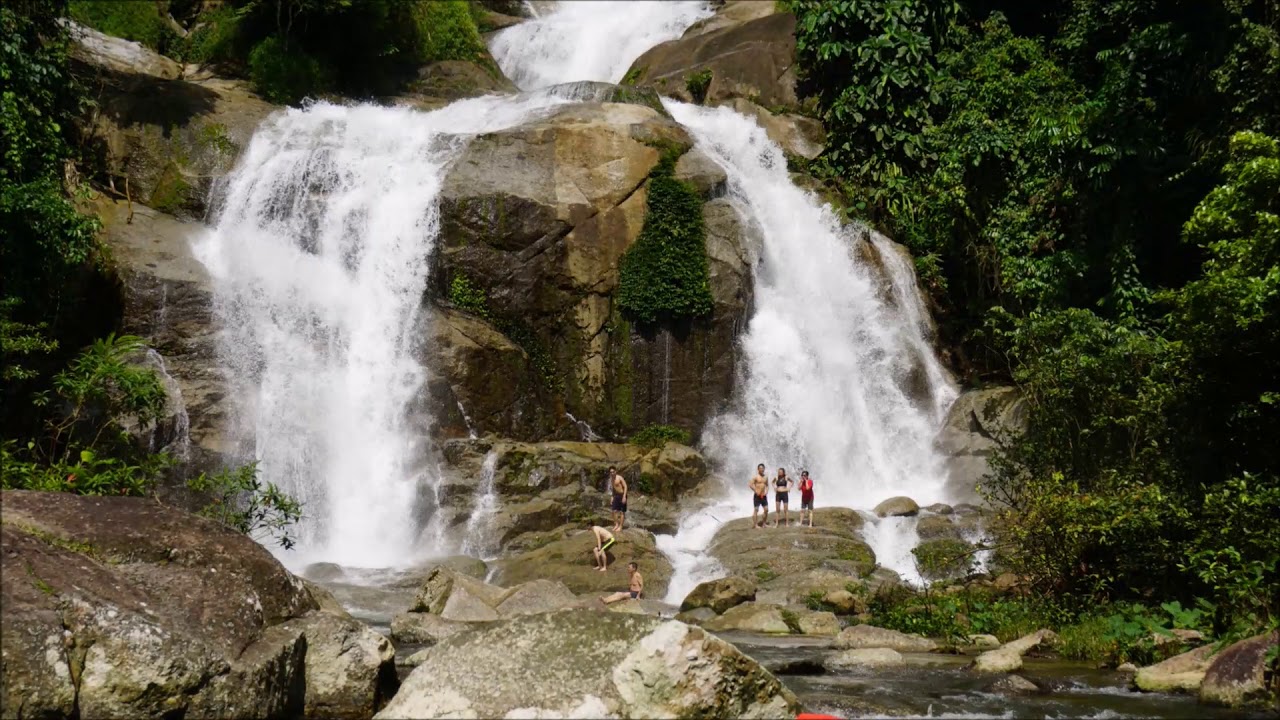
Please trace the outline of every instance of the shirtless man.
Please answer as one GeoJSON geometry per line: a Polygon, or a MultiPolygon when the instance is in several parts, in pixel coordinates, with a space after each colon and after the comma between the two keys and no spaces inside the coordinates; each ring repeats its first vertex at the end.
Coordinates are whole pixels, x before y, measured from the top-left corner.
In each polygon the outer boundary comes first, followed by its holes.
{"type": "Polygon", "coordinates": [[[596,545],[592,550],[596,563],[596,569],[604,573],[607,569],[608,556],[607,558],[607,550],[615,541],[614,535],[608,530],[599,526],[592,526],[591,531],[595,537],[596,541],[596,545]]]}
{"type": "Polygon", "coordinates": [[[768,513],[768,481],[765,475],[765,465],[762,463],[757,466],[757,472],[749,482],[749,487],[753,493],[753,527],[758,528],[767,523],[768,513]],[[763,519],[757,522],[757,513],[763,509],[763,519]]]}
{"type": "Polygon", "coordinates": [[[614,521],[613,532],[620,532],[623,526],[627,509],[627,501],[628,487],[624,477],[611,466],[609,470],[609,477],[612,496],[611,508],[614,521]]]}
{"type": "Polygon", "coordinates": [[[638,599],[643,592],[644,582],[642,575],[638,571],[638,565],[634,562],[628,563],[629,585],[629,592],[619,592],[603,597],[602,601],[607,604],[627,599],[627,598],[638,599]]]}

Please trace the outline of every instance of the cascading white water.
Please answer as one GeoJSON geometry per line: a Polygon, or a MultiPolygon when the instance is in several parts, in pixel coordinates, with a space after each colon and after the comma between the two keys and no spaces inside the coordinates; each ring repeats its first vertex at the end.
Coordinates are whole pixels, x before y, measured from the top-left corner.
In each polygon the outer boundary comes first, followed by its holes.
{"type": "MultiPolygon", "coordinates": [[[[831,208],[791,182],[782,151],[754,121],[728,108],[708,109],[667,101],[667,109],[694,137],[698,147],[726,169],[730,195],[745,218],[757,227],[764,242],[755,277],[756,311],[741,342],[745,369],[737,409],[710,422],[703,436],[704,449],[732,480],[732,501],[716,504],[684,519],[677,535],[658,539],[677,569],[667,599],[677,601],[699,580],[717,569],[704,551],[721,521],[743,514],[747,507],[745,485],[757,462],[812,472],[818,505],[868,508],[893,495],[908,495],[924,503],[942,499],[945,473],[933,445],[939,419],[955,392],[929,347],[910,269],[882,239],[874,239],[891,282],[892,303],[881,297],[876,272],[856,256],[854,232],[843,226],[831,208]],[[911,370],[923,363],[928,398],[912,397],[911,370]]],[[[912,580],[918,579],[909,552],[916,542],[914,520],[871,520],[864,534],[882,563],[912,580]]]]}
{"type": "Polygon", "coordinates": [[[262,124],[230,178],[218,223],[196,249],[214,277],[216,306],[225,329],[221,349],[240,402],[239,427],[248,434],[263,477],[300,499],[305,510],[297,552],[285,558],[300,563],[322,560],[353,566],[386,567],[412,561],[423,503],[434,499],[435,469],[420,443],[425,430],[405,422],[425,376],[417,356],[426,318],[419,312],[426,287],[427,261],[438,230],[437,199],[448,163],[465,147],[467,135],[513,126],[566,101],[547,92],[513,98],[489,97],[461,101],[430,113],[374,106],[342,107],[323,103],[278,114],[262,124]]]}
{"type": "Polygon", "coordinates": [[[497,452],[490,450],[485,456],[482,462],[479,489],[479,498],[465,525],[463,538],[460,549],[462,554],[487,559],[492,553],[491,525],[498,503],[495,487],[496,468],[499,457],[497,452]]]}
{"type": "Polygon", "coordinates": [[[711,14],[708,3],[700,1],[636,0],[613,1],[593,0],[589,2],[561,2],[544,11],[541,5],[529,3],[535,18],[499,32],[491,42],[490,50],[504,73],[520,88],[530,90],[563,83],[587,80],[620,82],[634,60],[655,45],[677,38],[694,22],[711,14]]]}

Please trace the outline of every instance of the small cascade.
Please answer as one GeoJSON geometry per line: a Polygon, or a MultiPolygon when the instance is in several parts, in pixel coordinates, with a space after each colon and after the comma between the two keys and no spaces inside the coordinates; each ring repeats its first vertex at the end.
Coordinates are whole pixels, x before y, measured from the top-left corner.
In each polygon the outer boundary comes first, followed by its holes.
{"type": "MultiPolygon", "coordinates": [[[[728,108],[709,109],[666,100],[666,108],[694,137],[697,147],[723,167],[728,175],[728,195],[748,224],[758,228],[763,245],[755,275],[756,308],[743,339],[742,383],[733,409],[709,423],[702,438],[705,451],[725,476],[746,477],[756,463],[813,471],[819,505],[869,509],[888,497],[904,494],[924,503],[943,500],[945,471],[933,444],[942,413],[956,392],[933,355],[909,264],[883,238],[871,237],[889,278],[891,300],[882,297],[880,275],[854,252],[861,228],[845,226],[831,208],[792,182],[783,153],[755,121],[728,108]]],[[[709,566],[702,557],[715,531],[702,520],[681,523],[681,532],[660,544],[678,569],[666,599],[677,603],[696,578],[679,576],[684,570],[700,574],[709,566]]],[[[864,536],[882,564],[909,578],[918,577],[910,551],[916,542],[913,520],[870,523],[864,536]]],[[[741,495],[741,487],[725,488],[725,498],[741,495]]]]}
{"type": "Polygon", "coordinates": [[[579,433],[581,441],[586,442],[598,442],[603,440],[602,436],[598,435],[587,422],[579,420],[570,413],[566,411],[565,416],[575,427],[579,433]]]}
{"type": "Polygon", "coordinates": [[[917,530],[918,518],[913,516],[909,517],[892,517],[878,518],[869,513],[863,513],[865,522],[862,532],[865,541],[874,550],[878,564],[896,571],[905,583],[918,586],[924,583],[919,573],[912,550],[919,544],[919,536],[917,530]]]}
{"type": "Polygon", "coordinates": [[[461,554],[488,559],[496,550],[492,530],[492,521],[498,505],[495,483],[496,468],[499,457],[496,451],[490,450],[483,459],[480,478],[477,490],[478,497],[471,513],[465,525],[463,540],[460,547],[461,554]]]}
{"type": "Polygon", "coordinates": [[[162,416],[151,429],[148,435],[148,451],[153,453],[165,452],[180,463],[188,461],[190,452],[190,421],[180,384],[169,372],[163,356],[152,348],[147,348],[143,360],[143,364],[156,372],[165,390],[166,396],[165,408],[162,416]]]}
{"type": "Polygon", "coordinates": [[[562,2],[547,9],[529,4],[534,18],[498,32],[490,44],[491,53],[505,74],[519,87],[526,90],[585,80],[620,82],[635,59],[654,46],[679,37],[688,26],[711,13],[708,2],[681,0],[593,1],[589,2],[562,2]]]}

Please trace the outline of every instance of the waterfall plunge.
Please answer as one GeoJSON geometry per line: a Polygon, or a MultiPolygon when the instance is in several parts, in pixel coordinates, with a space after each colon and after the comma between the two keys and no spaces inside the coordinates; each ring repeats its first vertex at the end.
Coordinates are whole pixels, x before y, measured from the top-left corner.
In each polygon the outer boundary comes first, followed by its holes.
{"type": "Polygon", "coordinates": [[[261,475],[301,500],[305,511],[296,555],[287,558],[302,563],[321,560],[366,567],[394,566],[412,560],[423,510],[434,498],[435,469],[421,443],[426,430],[407,421],[425,378],[417,357],[427,318],[420,310],[426,286],[427,263],[438,229],[437,199],[449,164],[465,146],[467,135],[515,125],[566,101],[546,93],[510,98],[488,97],[458,102],[432,113],[372,106],[342,107],[323,103],[274,115],[259,129],[228,183],[223,209],[212,232],[198,244],[197,253],[215,279],[215,305],[225,329],[220,347],[239,402],[237,424],[260,464],[261,475]]]}
{"type": "MultiPolygon", "coordinates": [[[[907,495],[925,503],[942,499],[945,471],[932,443],[939,422],[956,393],[931,350],[911,268],[883,239],[867,231],[891,281],[885,298],[874,270],[855,256],[855,233],[843,226],[830,208],[791,182],[782,151],[754,121],[728,108],[708,109],[667,101],[667,109],[694,136],[698,148],[727,170],[730,198],[763,240],[755,277],[756,309],[742,340],[744,373],[735,410],[713,420],[704,432],[703,448],[730,481],[724,500],[685,517],[676,536],[659,537],[659,546],[672,558],[675,569],[667,600],[678,602],[695,584],[719,571],[704,552],[719,525],[750,510],[746,483],[757,463],[787,467],[793,476],[806,467],[814,478],[817,505],[868,509],[890,496],[907,495]],[[928,398],[912,398],[910,372],[921,366],[928,398]]],[[[914,519],[870,520],[863,534],[881,562],[911,580],[918,580],[909,550],[916,544],[914,519]]]]}

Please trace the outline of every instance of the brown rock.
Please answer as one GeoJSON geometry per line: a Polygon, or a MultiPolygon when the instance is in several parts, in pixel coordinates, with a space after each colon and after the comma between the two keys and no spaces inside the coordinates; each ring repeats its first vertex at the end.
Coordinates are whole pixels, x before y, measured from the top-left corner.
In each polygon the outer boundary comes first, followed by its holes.
{"type": "Polygon", "coordinates": [[[1280,631],[1256,636],[1234,643],[1213,658],[1206,671],[1199,692],[1200,700],[1206,703],[1231,707],[1261,706],[1274,702],[1266,684],[1267,673],[1266,656],[1268,650],[1280,643],[1280,631]]]}
{"type": "Polygon", "coordinates": [[[756,584],[751,580],[737,576],[732,576],[700,583],[684,599],[680,607],[681,611],[687,611],[702,607],[706,607],[718,614],[723,613],[733,606],[754,600],[756,595],[756,584]]]}

